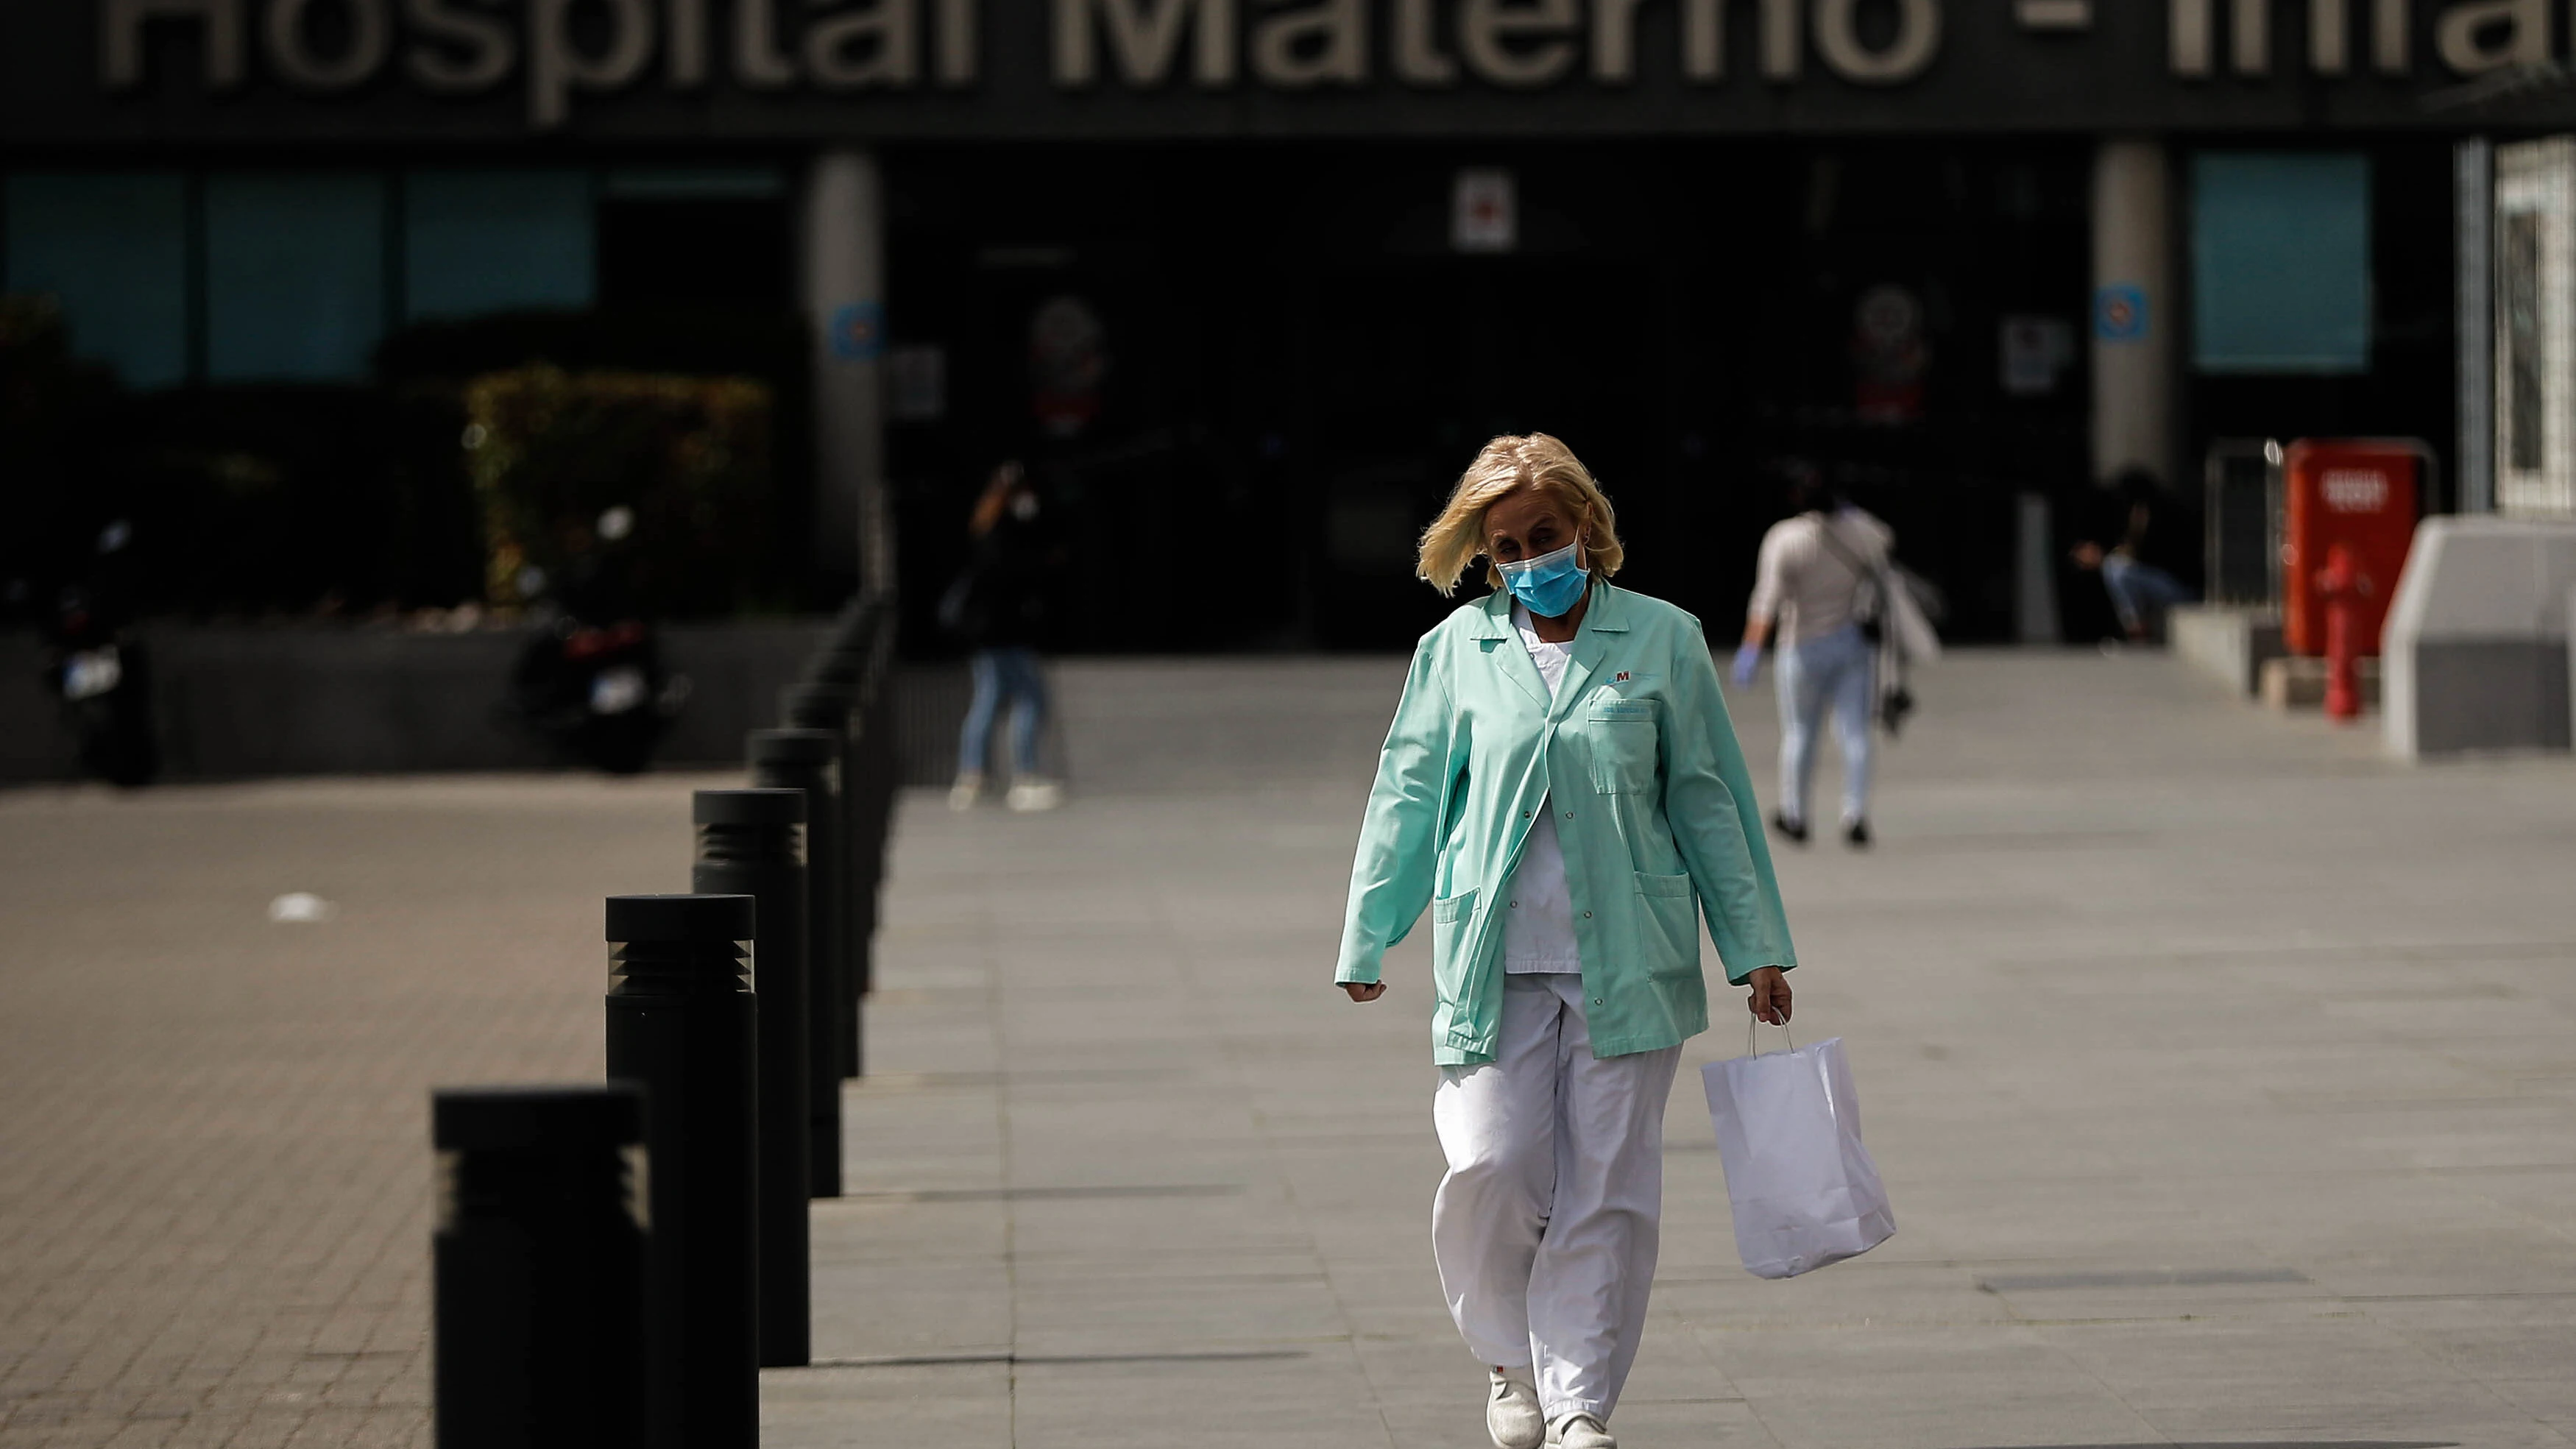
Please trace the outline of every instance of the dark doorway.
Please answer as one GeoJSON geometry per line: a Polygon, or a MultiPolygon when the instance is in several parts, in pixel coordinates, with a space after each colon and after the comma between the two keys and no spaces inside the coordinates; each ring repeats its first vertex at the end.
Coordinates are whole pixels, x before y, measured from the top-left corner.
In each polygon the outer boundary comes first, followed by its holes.
{"type": "Polygon", "coordinates": [[[1405,648],[1450,607],[1412,576],[1413,543],[1475,450],[1496,433],[1548,431],[1565,439],[1605,483],[1632,547],[1623,583],[1682,605],[1724,636],[1738,628],[1761,531],[1781,515],[1786,464],[1809,459],[1897,527],[1906,560],[1950,590],[1956,638],[2010,636],[2015,495],[2086,487],[2080,346],[2036,393],[2007,386],[1998,337],[2009,319],[2040,317],[2079,336],[2087,297],[2085,149],[2075,142],[1862,142],[1655,142],[928,150],[892,159],[891,328],[896,348],[938,353],[947,386],[936,415],[897,418],[890,455],[900,503],[911,648],[944,648],[931,614],[958,560],[972,491],[996,457],[1025,455],[1053,481],[1083,582],[1056,640],[1070,649],[1405,648]],[[1068,296],[1098,314],[1110,359],[1095,416],[1050,432],[1032,366],[1032,320],[1068,296]],[[1518,236],[1508,255],[1462,254],[1451,245],[1451,182],[1468,167],[1506,167],[1517,180],[1518,236]],[[1869,341],[1872,296],[1893,307],[1895,343],[1869,341]]]}
{"type": "MultiPolygon", "coordinates": [[[[1659,425],[1656,382],[1663,360],[1650,322],[1655,302],[1648,273],[1578,258],[1444,257],[1332,269],[1313,278],[1311,299],[1292,320],[1303,334],[1304,477],[1318,505],[1306,576],[1312,634],[1325,647],[1376,647],[1420,633],[1449,608],[1414,577],[1414,542],[1475,450],[1494,435],[1547,431],[1565,440],[1621,501],[1651,514],[1657,491],[1643,486],[1659,425]]],[[[1461,582],[1459,598],[1473,598],[1488,587],[1479,573],[1461,582]]]]}
{"type": "Polygon", "coordinates": [[[789,207],[784,199],[692,198],[610,199],[598,206],[599,295],[603,305],[691,305],[776,311],[793,305],[795,273],[789,207]]]}

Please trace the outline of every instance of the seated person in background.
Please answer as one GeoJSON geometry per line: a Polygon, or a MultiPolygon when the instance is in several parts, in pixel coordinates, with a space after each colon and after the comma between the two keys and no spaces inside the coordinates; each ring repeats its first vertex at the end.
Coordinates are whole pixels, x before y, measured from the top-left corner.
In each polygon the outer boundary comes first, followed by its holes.
{"type": "Polygon", "coordinates": [[[2145,643],[2161,635],[2165,615],[2173,606],[2197,601],[2198,592],[2167,568],[2148,561],[2152,544],[2167,543],[2171,529],[2156,528],[2163,490],[2141,470],[2129,470],[2114,481],[2113,491],[2127,502],[2119,542],[2107,549],[2094,539],[2081,540],[2071,551],[2072,560],[2082,569],[2099,572],[2119,622],[2131,642],[2145,643]]]}

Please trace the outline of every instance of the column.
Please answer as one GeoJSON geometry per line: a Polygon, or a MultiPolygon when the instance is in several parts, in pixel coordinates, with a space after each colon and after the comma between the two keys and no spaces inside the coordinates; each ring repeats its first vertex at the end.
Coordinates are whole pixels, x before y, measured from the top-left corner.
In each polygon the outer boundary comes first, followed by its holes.
{"type": "Polygon", "coordinates": [[[2094,168],[2092,203],[2093,243],[2093,463],[2096,480],[2108,479],[2127,467],[2144,467],[2170,487],[2185,483],[2176,469],[2173,398],[2176,341],[2181,323],[2172,278],[2172,215],[2171,184],[2164,144],[2152,139],[2112,138],[2101,143],[2094,168]]]}
{"type": "Polygon", "coordinates": [[[894,581],[891,524],[884,479],[884,419],[880,368],[887,335],[883,297],[884,213],[881,178],[873,155],[861,148],[827,150],[815,158],[807,181],[802,222],[803,298],[816,335],[813,380],[816,486],[814,524],[818,563],[829,571],[855,575],[863,589],[890,588],[894,581]]]}
{"type": "Polygon", "coordinates": [[[2454,512],[2473,513],[2493,512],[2495,441],[2493,243],[2494,183],[2493,144],[2484,136],[2464,139],[2455,144],[2458,432],[2454,512]]]}

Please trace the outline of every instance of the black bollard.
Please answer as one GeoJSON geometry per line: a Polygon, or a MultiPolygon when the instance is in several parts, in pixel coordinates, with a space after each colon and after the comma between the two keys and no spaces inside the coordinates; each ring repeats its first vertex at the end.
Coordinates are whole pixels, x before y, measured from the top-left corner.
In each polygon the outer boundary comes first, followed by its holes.
{"type": "Polygon", "coordinates": [[[837,825],[842,854],[834,869],[840,898],[836,930],[839,946],[826,968],[819,962],[813,978],[817,984],[816,1003],[823,1003],[822,984],[829,978],[835,1061],[841,1078],[858,1077],[863,1070],[860,1006],[855,977],[859,938],[854,914],[856,886],[849,849],[857,840],[861,822],[855,812],[861,775],[854,716],[856,693],[846,685],[810,679],[788,686],[781,694],[782,714],[788,726],[829,730],[836,742],[841,793],[837,825]]]}
{"type": "Polygon", "coordinates": [[[612,979],[606,1002],[606,1068],[609,1078],[640,1083],[647,1094],[651,1232],[646,1273],[646,1350],[652,1409],[648,1443],[659,1449],[754,1449],[757,1438],[755,1005],[746,946],[755,934],[755,902],[749,894],[613,896],[606,899],[606,936],[611,943],[612,979]]]}
{"type": "Polygon", "coordinates": [[[851,911],[853,922],[863,924],[866,932],[855,955],[858,994],[863,998],[873,991],[873,950],[879,919],[900,761],[894,742],[894,685],[890,660],[878,661],[867,686],[861,721],[861,805],[866,833],[864,853],[856,846],[851,849],[859,867],[858,888],[864,894],[854,901],[851,911]]]}
{"type": "Polygon", "coordinates": [[[899,764],[892,742],[892,666],[888,617],[880,606],[845,611],[833,641],[810,661],[808,679],[845,688],[851,695],[851,771],[844,779],[848,824],[850,957],[854,997],[861,1002],[873,989],[873,952],[895,780],[899,764]]]}
{"type": "Polygon", "coordinates": [[[805,1366],[811,1361],[807,1206],[809,1192],[807,962],[807,859],[802,838],[808,800],[800,788],[697,790],[692,798],[698,845],[690,885],[697,893],[752,895],[760,931],[756,949],[757,1046],[759,1363],[763,1367],[805,1366]]]}
{"type": "Polygon", "coordinates": [[[878,923],[884,840],[878,730],[869,686],[864,681],[855,687],[859,700],[854,714],[853,775],[846,787],[850,796],[847,853],[849,857],[852,990],[864,1013],[864,1003],[873,986],[873,947],[878,923]]]}
{"type": "Polygon", "coordinates": [[[435,1442],[439,1449],[626,1449],[645,1432],[642,1302],[646,1245],[636,1159],[642,1142],[643,1097],[631,1083],[601,1086],[442,1090],[432,1094],[433,1142],[438,1154],[438,1221],[433,1243],[435,1442]]]}
{"type": "Polygon", "coordinates": [[[841,1093],[836,1018],[827,1007],[830,962],[839,958],[840,902],[846,887],[842,869],[837,735],[818,729],[754,730],[746,740],[753,785],[802,789],[807,799],[806,851],[808,900],[806,1033],[808,1082],[805,1101],[810,1197],[831,1199],[841,1195],[841,1093]]]}

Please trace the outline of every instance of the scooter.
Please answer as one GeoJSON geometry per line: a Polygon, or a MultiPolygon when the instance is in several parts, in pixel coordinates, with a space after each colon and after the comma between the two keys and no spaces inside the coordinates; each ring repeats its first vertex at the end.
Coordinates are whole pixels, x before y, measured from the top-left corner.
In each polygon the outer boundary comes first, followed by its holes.
{"type": "Polygon", "coordinates": [[[143,644],[122,626],[121,612],[111,603],[116,591],[104,583],[131,533],[121,521],[102,532],[98,547],[99,562],[91,580],[63,588],[45,627],[53,651],[44,675],[75,732],[83,774],[130,788],[145,785],[157,776],[160,764],[152,714],[148,661],[143,644]]]}
{"type": "MultiPolygon", "coordinates": [[[[630,774],[646,770],[659,743],[687,702],[692,684],[686,676],[669,674],[661,663],[657,638],[650,625],[632,616],[598,623],[582,614],[624,613],[631,596],[616,585],[614,571],[594,562],[585,573],[566,580],[542,602],[538,623],[512,670],[508,709],[562,752],[609,773],[630,774]]],[[[596,525],[595,536],[614,544],[633,529],[633,513],[621,507],[607,510],[596,525]]]]}
{"type": "Polygon", "coordinates": [[[689,697],[689,678],[667,674],[660,661],[657,640],[648,625],[634,619],[594,626],[565,613],[533,632],[513,669],[510,704],[521,720],[564,752],[596,768],[619,775],[641,772],[689,697]]]}

